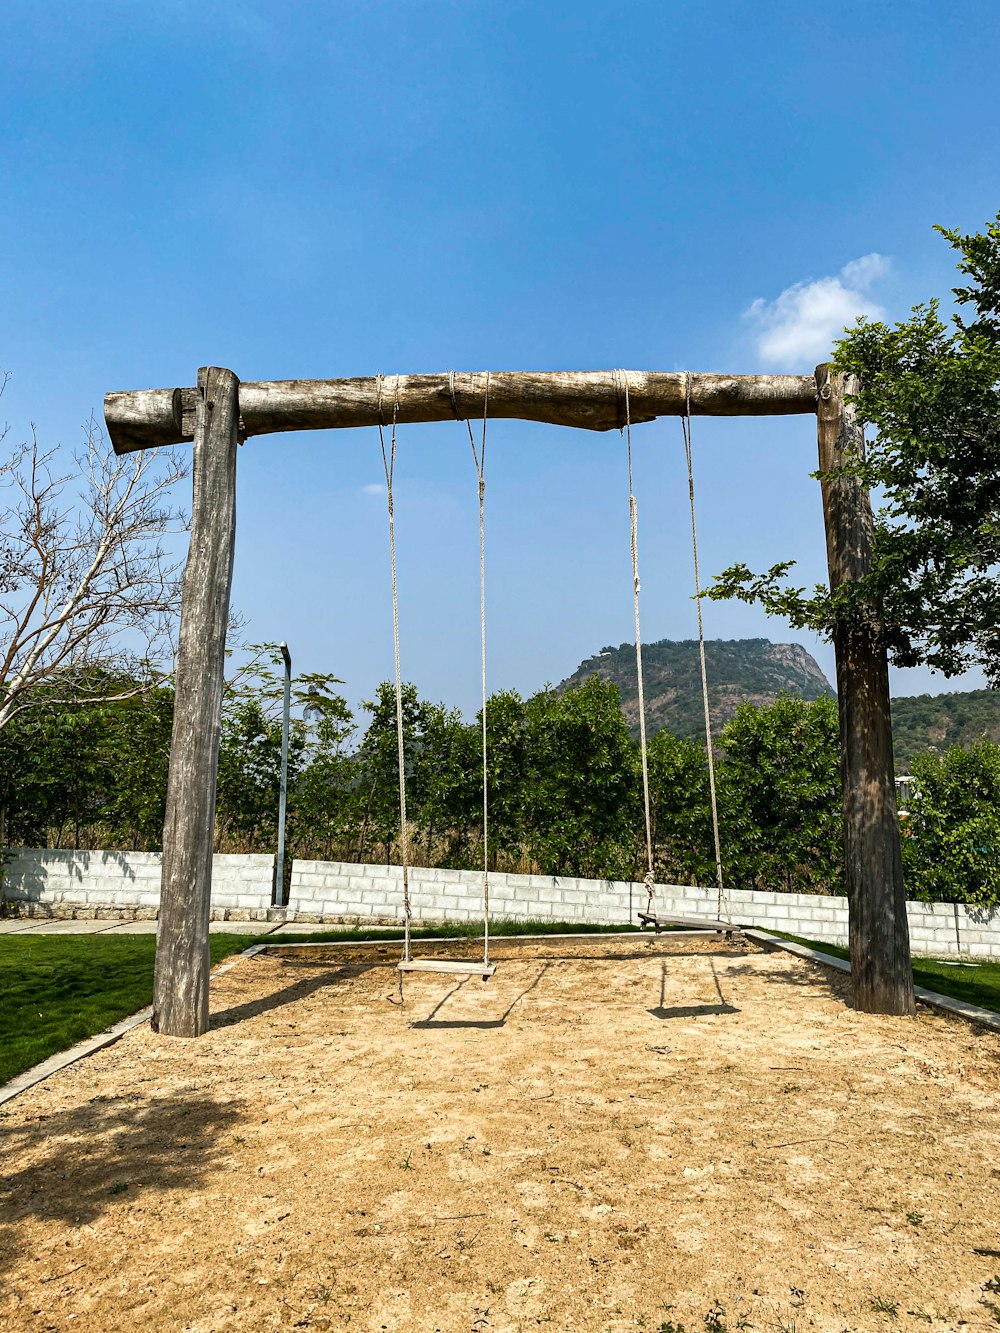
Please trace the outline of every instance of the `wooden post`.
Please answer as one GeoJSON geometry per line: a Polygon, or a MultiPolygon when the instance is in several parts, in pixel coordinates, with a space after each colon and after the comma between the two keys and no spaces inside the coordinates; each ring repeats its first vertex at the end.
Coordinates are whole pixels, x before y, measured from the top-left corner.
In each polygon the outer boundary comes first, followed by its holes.
{"type": "MultiPolygon", "coordinates": [[[[894,778],[887,653],[875,627],[842,627],[834,635],[840,720],[846,886],[848,899],[852,986],[855,1007],[865,1012],[911,1016],[915,1010],[894,778]]],[[[868,491],[855,475],[845,474],[821,481],[831,591],[864,577],[871,569],[873,523],[868,491]]],[[[845,396],[857,393],[857,380],[821,364],[816,370],[819,460],[821,474],[836,472],[850,455],[863,449],[863,428],[845,396]]]]}
{"type": "Polygon", "coordinates": [[[229,370],[210,367],[199,370],[197,420],[193,451],[193,499],[190,544],[183,580],[180,636],[175,679],[175,703],[164,832],[162,882],[154,982],[152,1029],[171,1036],[196,1037],[208,1029],[209,931],[214,824],[222,692],[235,537],[235,493],[239,379],[229,370]]]}

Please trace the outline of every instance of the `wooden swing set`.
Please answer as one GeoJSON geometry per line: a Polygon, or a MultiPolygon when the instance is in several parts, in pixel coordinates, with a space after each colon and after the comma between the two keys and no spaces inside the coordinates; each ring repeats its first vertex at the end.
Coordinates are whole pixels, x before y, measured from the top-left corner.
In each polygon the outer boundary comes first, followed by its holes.
{"type": "MultiPolygon", "coordinates": [[[[465,419],[478,483],[481,656],[481,737],[483,813],[482,856],[483,960],[413,959],[411,946],[412,908],[409,881],[410,867],[395,530],[394,475],[397,452],[398,376],[393,381],[393,406],[389,449],[385,440],[382,376],[378,376],[379,422],[378,433],[386,485],[391,586],[400,833],[399,842],[402,878],[404,931],[403,954],[397,966],[398,973],[427,972],[480,977],[485,983],[497,970],[490,961],[489,852],[489,776],[488,765],[485,519],[485,464],[491,373],[486,371],[482,411],[482,435],[478,449],[469,419],[465,419]]],[[[633,482],[630,397],[627,375],[616,371],[620,375],[624,405],[633,596],[646,859],[647,869],[643,882],[647,890],[646,910],[637,913],[641,928],[652,927],[657,935],[664,929],[683,927],[699,932],[724,933],[730,938],[740,933],[733,921],[724,889],[700,586],[690,422],[690,393],[686,391],[686,408],[682,421],[690,502],[693,561],[698,623],[700,664],[718,895],[716,919],[661,914],[655,910],[655,881],[641,633],[637,503],[633,482]]],[[[454,371],[448,387],[454,398],[454,371]]]]}
{"type": "MultiPolygon", "coordinates": [[[[652,372],[493,372],[393,377],[390,448],[385,447],[385,377],[240,383],[232,370],[202,367],[196,387],[112,392],[105,397],[105,422],[117,454],[193,441],[193,500],[189,553],[184,571],[154,988],[153,1027],[164,1034],[191,1037],[207,1031],[212,857],[222,689],[234,550],[237,445],[254,435],[297,430],[373,426],[379,429],[388,490],[400,774],[404,772],[392,485],[396,428],[401,423],[483,419],[480,450],[468,426],[479,483],[483,688],[484,894],[485,934],[482,964],[412,959],[404,781],[400,782],[405,934],[401,971],[442,970],[489,975],[488,818],[486,771],[486,663],[484,514],[486,419],[513,418],[600,431],[624,430],[628,449],[638,679],[642,689],[635,506],[631,480],[631,425],[668,414],[683,418],[691,497],[696,587],[698,578],[689,428],[692,416],[816,414],[830,589],[864,578],[871,566],[872,514],[867,490],[842,464],[863,448],[863,431],[851,400],[858,387],[852,378],[821,364],[812,376],[753,376],[652,372]]],[[[886,649],[874,629],[844,625],[834,634],[840,716],[845,862],[854,1004],[866,1012],[910,1015],[914,1004],[894,783],[886,649]]],[[[643,707],[640,697],[646,823],[647,889],[654,888],[643,707]]],[[[677,923],[726,930],[717,822],[713,800],[720,920],[677,923]]],[[[653,909],[651,893],[644,924],[667,924],[653,909]]],[[[699,601],[699,639],[704,653],[699,601]]]]}

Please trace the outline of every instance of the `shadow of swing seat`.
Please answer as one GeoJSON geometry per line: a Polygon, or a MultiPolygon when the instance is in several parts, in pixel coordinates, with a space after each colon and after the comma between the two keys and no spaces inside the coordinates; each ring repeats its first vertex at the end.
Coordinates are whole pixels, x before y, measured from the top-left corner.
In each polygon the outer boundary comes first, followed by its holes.
{"type": "Polygon", "coordinates": [[[494,975],[496,968],[495,964],[472,960],[461,961],[453,960],[420,959],[401,960],[397,965],[397,971],[404,973],[441,973],[458,976],[480,976],[484,982],[494,975]]]}

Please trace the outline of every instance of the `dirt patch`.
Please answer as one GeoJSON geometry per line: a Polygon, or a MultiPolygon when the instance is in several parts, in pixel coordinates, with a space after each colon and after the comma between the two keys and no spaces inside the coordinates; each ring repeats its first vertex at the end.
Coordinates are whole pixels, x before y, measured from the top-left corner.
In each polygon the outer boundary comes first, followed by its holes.
{"type": "Polygon", "coordinates": [[[494,980],[409,976],[402,1007],[387,945],[244,961],[213,985],[213,1031],[191,1043],[141,1030],[16,1099],[2,1113],[0,1327],[51,1330],[464,1330],[787,1329],[997,1329],[988,1284],[1000,1270],[1000,1238],[1000,1038],[925,1012],[911,1022],[855,1014],[842,977],[791,957],[701,941],[681,944],[644,939],[497,945],[494,980]]]}

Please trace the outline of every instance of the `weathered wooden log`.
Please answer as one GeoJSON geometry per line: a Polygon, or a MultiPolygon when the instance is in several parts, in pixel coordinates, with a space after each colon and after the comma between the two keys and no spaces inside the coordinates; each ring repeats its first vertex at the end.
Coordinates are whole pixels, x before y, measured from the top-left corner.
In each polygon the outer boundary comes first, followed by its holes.
{"type": "Polygon", "coordinates": [[[175,388],[127,391],[107,395],[105,400],[114,399],[114,420],[106,417],[110,436],[117,454],[178,443],[184,438],[193,439],[193,423],[185,435],[182,406],[182,389],[175,388]]]}
{"type": "Polygon", "coordinates": [[[203,367],[198,374],[200,404],[193,451],[193,499],[190,544],[183,580],[180,638],[176,666],[174,715],[163,843],[162,885],[154,979],[153,1029],[172,1036],[195,1037],[208,1030],[209,942],[213,841],[222,693],[235,538],[235,496],[239,379],[229,370],[203,367]]]}
{"type": "MultiPolygon", "coordinates": [[[[626,383],[630,419],[635,424],[663,415],[683,415],[689,403],[692,416],[779,415],[816,412],[815,377],[621,371],[587,372],[490,372],[488,412],[491,418],[514,418],[599,431],[621,428],[626,420],[626,383]]],[[[397,419],[401,424],[481,417],[486,393],[486,372],[242,383],[239,392],[240,429],[242,437],[286,431],[371,426],[397,419]]],[[[105,395],[105,418],[112,443],[117,453],[193,438],[196,397],[192,389],[115,392],[105,395]]]]}
{"type": "MultiPolygon", "coordinates": [[[[840,721],[846,889],[849,907],[849,938],[854,1006],[869,1013],[909,1015],[915,1012],[910,945],[903,883],[898,816],[896,807],[887,654],[876,628],[838,627],[834,636],[840,721]]],[[[848,472],[836,475],[848,456],[863,448],[863,430],[853,405],[844,398],[859,391],[856,379],[821,365],[816,369],[819,460],[831,590],[865,577],[871,570],[873,519],[868,492],[858,477],[848,472]]]]}

